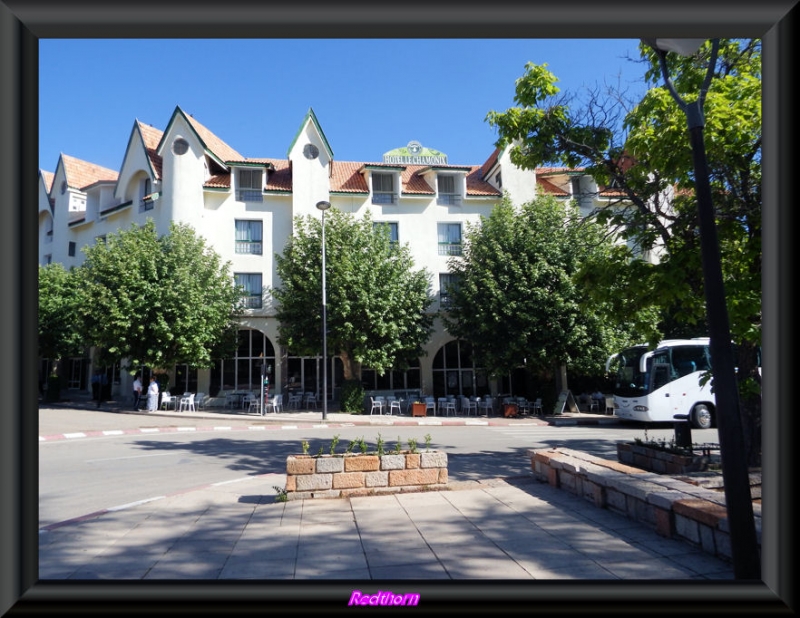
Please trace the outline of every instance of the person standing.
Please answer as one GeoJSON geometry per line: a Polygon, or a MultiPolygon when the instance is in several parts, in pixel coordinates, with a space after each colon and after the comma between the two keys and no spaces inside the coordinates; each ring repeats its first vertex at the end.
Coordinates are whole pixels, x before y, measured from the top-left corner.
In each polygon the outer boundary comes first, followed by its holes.
{"type": "Polygon", "coordinates": [[[151,376],[149,385],[147,393],[147,406],[148,412],[156,412],[158,405],[159,388],[155,376],[151,376]]]}
{"type": "Polygon", "coordinates": [[[92,397],[96,402],[98,408],[100,405],[100,372],[96,370],[93,374],[91,379],[92,397]]]}
{"type": "Polygon", "coordinates": [[[136,374],[133,384],[133,408],[136,412],[139,408],[142,397],[142,392],[143,386],[141,382],[139,374],[136,374]]]}

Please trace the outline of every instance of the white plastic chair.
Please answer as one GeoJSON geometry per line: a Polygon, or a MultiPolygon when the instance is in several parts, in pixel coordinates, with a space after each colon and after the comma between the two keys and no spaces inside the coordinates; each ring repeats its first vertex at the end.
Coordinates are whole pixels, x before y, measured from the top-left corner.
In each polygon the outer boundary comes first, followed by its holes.
{"type": "Polygon", "coordinates": [[[378,414],[382,414],[383,410],[383,402],[378,399],[379,398],[374,397],[370,397],[371,406],[370,415],[372,415],[377,409],[378,414]]]}
{"type": "Polygon", "coordinates": [[[179,407],[179,412],[184,411],[196,411],[194,400],[195,395],[192,393],[186,393],[180,398],[179,407]]]}
{"type": "Polygon", "coordinates": [[[296,392],[291,394],[290,392],[287,404],[287,409],[299,409],[302,402],[302,394],[296,392]]]}
{"type": "Polygon", "coordinates": [[[537,398],[533,403],[531,407],[532,409],[533,414],[537,414],[541,416],[543,416],[543,411],[542,402],[541,398],[537,398]]]}
{"type": "Polygon", "coordinates": [[[207,398],[206,393],[198,392],[195,396],[195,404],[198,410],[204,409],[207,398]]]}
{"type": "Polygon", "coordinates": [[[247,408],[250,412],[254,407],[258,410],[258,398],[251,393],[247,393],[242,397],[241,404],[241,408],[243,409],[247,408]]]}
{"type": "Polygon", "coordinates": [[[388,415],[392,415],[394,410],[396,410],[397,414],[401,414],[401,401],[394,397],[387,397],[388,407],[388,415]]]}
{"type": "Polygon", "coordinates": [[[265,401],[264,413],[268,413],[270,412],[275,413],[283,411],[283,406],[282,395],[277,395],[277,394],[265,401]]]}
{"type": "Polygon", "coordinates": [[[474,411],[475,415],[478,416],[478,411],[477,402],[466,397],[462,395],[461,400],[461,410],[464,415],[469,416],[471,411],[474,411]]]}
{"type": "Polygon", "coordinates": [[[248,407],[248,411],[250,412],[254,411],[260,413],[260,404],[259,397],[251,394],[246,396],[248,407]]]}
{"type": "Polygon", "coordinates": [[[494,406],[494,402],[492,396],[486,396],[479,401],[478,406],[481,411],[486,413],[487,416],[490,416],[493,412],[494,406]]]}
{"type": "MultiPolygon", "coordinates": [[[[169,407],[175,408],[175,402],[177,397],[170,395],[169,391],[165,391],[162,395],[161,402],[161,410],[167,410],[171,408],[169,407]]],[[[140,399],[140,404],[144,401],[146,401],[146,397],[144,396],[140,399]]]]}
{"type": "Polygon", "coordinates": [[[455,401],[446,397],[440,397],[438,400],[438,406],[439,412],[446,416],[449,416],[451,411],[455,417],[456,413],[455,401]]]}
{"type": "Polygon", "coordinates": [[[304,403],[307,407],[312,408],[310,407],[317,408],[317,397],[316,393],[310,392],[306,392],[304,398],[304,403]]]}
{"type": "Polygon", "coordinates": [[[429,409],[433,411],[433,414],[435,417],[436,413],[436,402],[434,398],[435,397],[429,396],[425,397],[426,409],[426,416],[427,414],[427,410],[429,409]]]}

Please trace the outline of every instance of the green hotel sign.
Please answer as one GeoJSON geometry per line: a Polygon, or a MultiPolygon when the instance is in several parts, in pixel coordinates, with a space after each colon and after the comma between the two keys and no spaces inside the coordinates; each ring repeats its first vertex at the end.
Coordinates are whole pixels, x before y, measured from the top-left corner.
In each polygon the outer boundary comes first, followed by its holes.
{"type": "Polygon", "coordinates": [[[447,155],[439,151],[423,147],[418,141],[410,141],[406,147],[397,148],[388,152],[383,155],[383,163],[390,164],[421,165],[447,165],[447,155]]]}

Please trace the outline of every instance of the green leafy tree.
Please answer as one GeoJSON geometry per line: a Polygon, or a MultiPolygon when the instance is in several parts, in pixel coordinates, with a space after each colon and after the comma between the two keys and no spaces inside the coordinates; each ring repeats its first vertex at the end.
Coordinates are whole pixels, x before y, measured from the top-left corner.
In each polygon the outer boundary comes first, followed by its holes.
{"type": "Polygon", "coordinates": [[[553,376],[558,367],[566,366],[585,375],[601,375],[608,353],[629,340],[632,324],[604,320],[604,307],[586,301],[584,290],[574,280],[585,262],[611,270],[614,257],[614,248],[603,240],[604,230],[592,221],[581,221],[574,206],[545,195],[516,209],[507,199],[479,224],[467,226],[463,256],[450,258],[449,267],[457,282],[448,292],[451,302],[443,319],[451,333],[472,343],[477,359],[492,375],[502,375],[524,365],[532,374],[543,377],[553,376]]]}
{"type": "MultiPolygon", "coordinates": [[[[344,380],[360,379],[362,366],[366,366],[381,374],[393,368],[404,369],[411,359],[418,358],[430,336],[433,317],[426,312],[433,300],[429,293],[430,276],[424,269],[416,270],[408,247],[391,243],[387,228],[374,225],[368,212],[361,220],[334,208],[328,211],[325,219],[328,353],[343,360],[344,380]]],[[[281,343],[299,355],[319,355],[322,351],[321,223],[317,217],[295,218],[295,235],[289,241],[282,255],[276,255],[277,271],[283,284],[272,292],[278,303],[279,334],[281,343]]]]}
{"type": "Polygon", "coordinates": [[[143,366],[166,370],[179,363],[207,368],[234,338],[230,335],[237,328],[234,319],[240,311],[242,292],[234,284],[228,265],[186,224],[172,223],[168,233],[159,237],[152,220],[141,226],[133,224],[130,228],[108,236],[106,240],[84,249],[87,258],[80,268],[82,330],[85,343],[98,347],[101,364],[126,360],[133,369],[143,366]]]}
{"type": "Polygon", "coordinates": [[[52,263],[38,268],[38,353],[40,358],[52,359],[52,373],[57,374],[59,370],[59,365],[62,358],[81,353],[85,344],[77,327],[80,304],[80,285],[75,271],[65,269],[60,263],[52,263]]]}
{"type": "MultiPolygon", "coordinates": [[[[606,301],[616,294],[616,315],[630,315],[657,307],[661,312],[660,333],[640,333],[653,342],[662,337],[697,336],[707,332],[697,212],[694,196],[694,169],[686,118],[665,87],[654,51],[642,44],[641,59],[649,89],[639,101],[630,100],[620,88],[590,90],[585,98],[560,93],[554,76],[542,65],[528,64],[516,85],[515,107],[503,112],[489,112],[486,120],[499,131],[498,145],[512,145],[511,159],[526,169],[549,164],[583,167],[602,187],[616,186],[621,197],[593,214],[598,220],[641,252],[658,251],[660,262],[651,268],[635,261],[621,280],[619,270],[584,269],[581,281],[595,301],[606,301]]],[[[761,44],[759,40],[722,39],[704,109],[705,137],[732,338],[738,345],[740,392],[750,465],[760,462],[760,375],[756,364],[761,342],[761,44]]],[[[692,57],[668,54],[668,68],[678,94],[687,102],[697,98],[710,58],[710,42],[692,57]]]]}

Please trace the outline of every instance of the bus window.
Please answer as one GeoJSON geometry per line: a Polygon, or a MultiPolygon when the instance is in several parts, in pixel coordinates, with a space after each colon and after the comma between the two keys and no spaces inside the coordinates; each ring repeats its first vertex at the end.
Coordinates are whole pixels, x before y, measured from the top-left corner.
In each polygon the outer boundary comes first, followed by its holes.
{"type": "Polygon", "coordinates": [[[652,391],[653,391],[667,384],[672,380],[670,365],[657,363],[653,365],[651,374],[652,376],[651,381],[652,391]]]}

